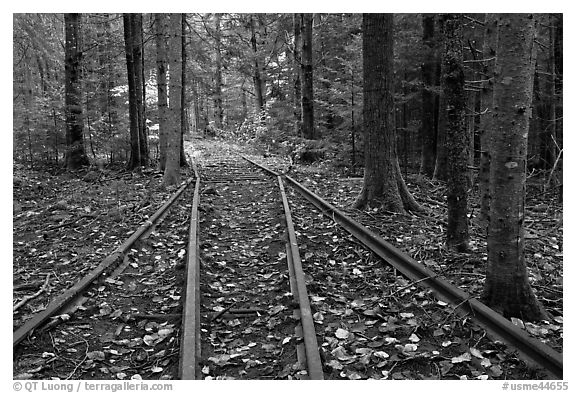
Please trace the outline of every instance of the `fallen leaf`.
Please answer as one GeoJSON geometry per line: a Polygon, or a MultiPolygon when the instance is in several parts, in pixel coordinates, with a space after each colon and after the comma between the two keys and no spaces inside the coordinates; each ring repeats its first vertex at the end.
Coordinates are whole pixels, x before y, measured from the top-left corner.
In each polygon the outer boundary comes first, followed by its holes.
{"type": "Polygon", "coordinates": [[[413,333],[409,338],[410,341],[414,343],[419,342],[420,340],[420,339],[417,335],[413,333]]]}
{"type": "Polygon", "coordinates": [[[483,359],[484,357],[481,352],[477,349],[473,347],[470,348],[470,353],[475,357],[479,359],[483,359]]]}
{"type": "Polygon", "coordinates": [[[468,352],[466,352],[461,355],[456,357],[452,357],[451,362],[451,363],[455,364],[458,363],[467,362],[471,361],[471,354],[468,352]]]}
{"type": "Polygon", "coordinates": [[[338,328],[335,333],[335,336],[340,339],[346,339],[348,338],[350,334],[347,330],[340,328],[338,328]]]}
{"type": "Polygon", "coordinates": [[[344,366],[339,362],[335,359],[333,359],[327,363],[327,365],[336,370],[342,370],[344,366]]]}

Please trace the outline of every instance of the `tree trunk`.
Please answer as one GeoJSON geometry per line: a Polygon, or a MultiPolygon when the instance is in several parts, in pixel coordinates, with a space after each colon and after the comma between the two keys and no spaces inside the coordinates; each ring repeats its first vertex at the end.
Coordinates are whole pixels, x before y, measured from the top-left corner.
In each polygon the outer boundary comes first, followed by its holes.
{"type": "Polygon", "coordinates": [[[64,14],[65,24],[65,103],[66,125],[66,146],[65,162],[67,169],[73,170],[89,164],[89,161],[85,151],[83,135],[82,102],[80,72],[80,66],[82,55],[80,44],[81,14],[64,14]]]}
{"type": "Polygon", "coordinates": [[[180,136],[180,167],[187,167],[188,165],[184,148],[184,134],[186,133],[188,124],[187,120],[186,111],[187,104],[186,103],[186,81],[187,83],[186,74],[186,65],[187,61],[186,50],[186,14],[182,12],[181,19],[181,50],[182,58],[181,85],[180,114],[181,131],[180,136]]]}
{"type": "Polygon", "coordinates": [[[435,146],[436,140],[434,120],[435,118],[435,98],[436,94],[432,89],[435,84],[434,78],[435,74],[436,58],[434,39],[434,14],[423,14],[423,33],[424,59],[421,68],[423,86],[422,93],[422,123],[421,127],[422,143],[422,147],[420,173],[429,177],[433,177],[435,164],[435,146]]]}
{"type": "Polygon", "coordinates": [[[367,206],[381,207],[388,211],[399,212],[418,207],[408,191],[402,178],[396,153],[395,144],[393,88],[393,14],[364,14],[362,23],[363,39],[363,94],[364,100],[363,115],[365,163],[363,187],[354,204],[354,208],[363,208],[367,206]],[[414,205],[409,204],[410,198],[414,205]]]}
{"type": "Polygon", "coordinates": [[[528,122],[531,109],[534,72],[533,50],[535,30],[534,14],[498,14],[498,40],[494,92],[492,132],[490,136],[492,143],[490,169],[490,220],[488,230],[488,265],[483,297],[487,305],[502,313],[506,317],[517,317],[526,320],[540,320],[546,317],[546,313],[535,297],[529,283],[525,262],[524,227],[528,122]]]}
{"type": "Polygon", "coordinates": [[[301,33],[301,26],[302,14],[293,14],[294,43],[293,56],[293,73],[294,81],[293,79],[294,97],[294,119],[295,123],[294,128],[296,136],[301,136],[302,132],[302,117],[301,102],[302,98],[301,89],[301,66],[302,68],[301,51],[302,42],[301,33]]]}
{"type": "MultiPolygon", "coordinates": [[[[444,94],[441,92],[437,97],[436,118],[436,160],[433,178],[439,180],[446,180],[446,173],[447,155],[445,146],[446,140],[446,134],[445,132],[447,119],[446,112],[446,106],[444,94]]],[[[437,64],[436,72],[439,82],[441,79],[441,74],[443,73],[442,66],[443,63],[442,58],[443,52],[439,51],[440,55],[437,64]]],[[[443,34],[440,34],[438,44],[441,49],[444,45],[443,40],[444,39],[443,34]]],[[[442,17],[438,19],[439,31],[443,31],[444,30],[442,17]]]]}
{"type": "Polygon", "coordinates": [[[214,22],[215,26],[215,63],[214,86],[214,119],[216,128],[222,129],[223,125],[222,89],[222,67],[221,44],[221,25],[220,20],[221,14],[216,13],[214,22]]]}
{"type": "Polygon", "coordinates": [[[468,250],[469,235],[468,230],[467,204],[469,144],[469,136],[467,128],[465,115],[466,99],[464,88],[464,80],[462,42],[462,26],[459,14],[445,14],[442,16],[443,22],[443,31],[444,45],[441,82],[446,108],[445,148],[447,157],[451,158],[447,162],[447,200],[448,214],[447,237],[447,248],[462,252],[468,250]]]}
{"type": "Polygon", "coordinates": [[[495,55],[496,57],[497,22],[495,14],[487,14],[485,21],[485,31],[483,47],[483,56],[484,60],[482,69],[484,78],[488,81],[483,83],[481,95],[480,122],[480,144],[481,148],[480,157],[480,165],[478,178],[480,198],[480,206],[479,221],[481,226],[486,230],[488,224],[490,208],[489,187],[490,165],[490,131],[492,128],[492,113],[494,74],[495,55]]]}
{"type": "Polygon", "coordinates": [[[134,14],[123,14],[124,26],[125,47],[127,67],[127,73],[129,96],[129,111],[130,133],[130,141],[131,151],[130,160],[128,165],[128,169],[134,169],[141,166],[140,131],[140,109],[138,106],[138,91],[136,85],[140,79],[136,72],[136,64],[137,59],[134,58],[134,45],[135,41],[133,25],[134,14]]]}
{"type": "Polygon", "coordinates": [[[313,68],[312,45],[312,34],[313,14],[302,14],[302,21],[301,25],[302,33],[302,49],[301,58],[302,64],[301,68],[302,80],[302,94],[301,98],[302,116],[302,136],[307,139],[317,139],[316,131],[314,121],[314,104],[313,81],[313,68]]]}
{"type": "Polygon", "coordinates": [[[167,65],[166,18],[166,14],[158,13],[155,16],[156,38],[157,60],[157,77],[158,99],[159,138],[159,145],[160,157],[158,165],[159,170],[164,171],[166,163],[168,126],[168,113],[167,82],[166,75],[167,69],[167,65]]]}
{"type": "Polygon", "coordinates": [[[179,170],[180,166],[181,119],[180,114],[182,83],[181,85],[182,71],[182,15],[178,13],[172,13],[169,18],[169,67],[170,71],[169,92],[169,113],[170,119],[168,132],[166,166],[163,178],[163,186],[178,184],[180,180],[179,170]]]}
{"type": "Polygon", "coordinates": [[[253,77],[254,89],[256,100],[256,106],[257,116],[261,119],[260,117],[264,108],[264,98],[262,82],[260,67],[258,60],[256,33],[253,15],[250,15],[251,42],[253,54],[253,77]]]}
{"type": "Polygon", "coordinates": [[[146,117],[145,112],[145,83],[144,66],[143,62],[144,58],[144,44],[143,35],[142,14],[138,13],[133,15],[133,35],[134,43],[133,47],[134,51],[134,63],[135,83],[138,113],[139,149],[140,147],[140,166],[147,166],[149,154],[148,147],[148,134],[145,121],[146,117]]]}

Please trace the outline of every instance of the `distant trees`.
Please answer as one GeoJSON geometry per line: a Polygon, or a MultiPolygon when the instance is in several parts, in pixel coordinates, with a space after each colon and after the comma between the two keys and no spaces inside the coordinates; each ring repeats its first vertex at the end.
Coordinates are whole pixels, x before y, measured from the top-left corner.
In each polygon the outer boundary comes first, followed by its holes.
{"type": "Polygon", "coordinates": [[[437,57],[436,52],[434,21],[434,14],[423,14],[422,19],[422,38],[424,49],[421,70],[423,87],[422,88],[422,117],[421,130],[422,148],[420,168],[421,173],[431,178],[434,175],[436,143],[436,94],[434,91],[436,71],[437,66],[436,61],[437,57]]]}
{"type": "Polygon", "coordinates": [[[65,161],[67,169],[76,169],[89,164],[88,158],[85,152],[83,135],[82,100],[80,71],[81,67],[82,51],[80,46],[81,42],[81,14],[64,14],[65,26],[65,102],[66,124],[66,142],[65,161]]]}

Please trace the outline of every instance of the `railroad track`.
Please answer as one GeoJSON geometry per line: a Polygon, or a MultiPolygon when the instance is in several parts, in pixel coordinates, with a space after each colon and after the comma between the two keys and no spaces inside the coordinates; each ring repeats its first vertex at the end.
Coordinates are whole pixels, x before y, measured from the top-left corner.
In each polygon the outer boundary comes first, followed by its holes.
{"type": "Polygon", "coordinates": [[[194,258],[188,262],[188,299],[202,299],[189,303],[192,308],[184,314],[183,325],[181,379],[220,378],[234,378],[261,379],[293,376],[302,379],[324,379],[309,301],[294,228],[282,180],[273,181],[261,170],[236,156],[233,160],[209,162],[202,167],[203,193],[199,205],[204,208],[200,222],[202,236],[196,237],[196,224],[192,223],[188,255],[194,258]],[[199,261],[200,253],[202,257],[202,270],[199,261]]]}
{"type": "MultiPolygon", "coordinates": [[[[145,252],[131,248],[154,229],[180,196],[193,194],[190,186],[194,184],[193,195],[187,199],[192,204],[182,204],[178,209],[186,209],[187,234],[181,232],[164,241],[176,241],[180,246],[175,255],[186,261],[180,290],[165,284],[177,306],[160,310],[154,317],[160,318],[159,323],[150,323],[153,315],[132,315],[147,321],[148,339],[166,346],[163,359],[147,359],[146,343],[135,346],[125,352],[149,364],[156,372],[164,366],[176,368],[171,375],[182,379],[229,378],[257,379],[276,378],[325,379],[326,375],[318,349],[318,343],[296,236],[285,190],[287,184],[366,247],[414,283],[432,290],[437,298],[453,304],[456,313],[471,318],[491,336],[517,349],[523,359],[546,370],[551,378],[563,378],[562,355],[529,336],[509,321],[445,281],[359,224],[288,176],[283,176],[245,157],[205,162],[194,181],[190,180],[125,242],[88,275],[13,333],[14,348],[24,341],[34,350],[34,342],[26,339],[54,321],[86,291],[98,292],[102,286],[101,275],[106,274],[114,277],[107,283],[114,286],[118,276],[139,258],[145,259],[145,252]]],[[[128,317],[123,325],[124,332],[134,320],[128,317]]],[[[118,333],[109,343],[123,341],[118,333]]],[[[164,243],[157,238],[153,244],[164,243]]]]}
{"type": "MultiPolygon", "coordinates": [[[[185,379],[218,378],[270,378],[295,376],[300,379],[324,379],[295,233],[281,178],[274,182],[264,172],[239,159],[204,164],[201,175],[189,180],[147,221],[94,269],[13,333],[16,360],[38,353],[51,353],[45,348],[56,341],[54,358],[64,362],[63,352],[75,353],[82,338],[81,329],[97,331],[106,338],[100,343],[85,343],[85,358],[66,357],[77,366],[67,375],[51,375],[59,378],[85,374],[84,366],[102,363],[109,366],[90,371],[90,378],[108,378],[111,369],[121,379],[131,368],[115,366],[117,356],[128,355],[137,359],[132,362],[151,371],[145,377],[164,376],[185,379]],[[160,285],[147,302],[144,295],[147,285],[160,285]],[[231,329],[242,334],[243,338],[230,339],[231,329]],[[162,232],[162,225],[175,227],[173,231],[162,232]],[[70,346],[66,339],[71,336],[79,337],[70,346]],[[185,270],[178,261],[185,259],[185,270]],[[202,221],[202,236],[197,235],[202,221]],[[170,250],[170,258],[162,254],[170,250]],[[158,352],[163,356],[154,359],[158,352]],[[199,205],[203,212],[200,219],[199,205]]],[[[60,365],[53,361],[49,366],[56,368],[60,365]]]]}

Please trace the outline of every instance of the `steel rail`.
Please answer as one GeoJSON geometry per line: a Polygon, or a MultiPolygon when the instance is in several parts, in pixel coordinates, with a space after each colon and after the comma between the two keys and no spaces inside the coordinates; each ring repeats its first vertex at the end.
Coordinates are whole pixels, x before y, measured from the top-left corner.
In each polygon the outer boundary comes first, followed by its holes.
{"type": "Polygon", "coordinates": [[[180,379],[187,380],[194,380],[199,378],[198,361],[201,355],[200,328],[201,328],[200,303],[200,274],[198,234],[198,214],[200,178],[196,179],[190,219],[189,237],[187,255],[186,282],[186,291],[182,316],[181,353],[180,370],[179,368],[180,379]]]}
{"type": "Polygon", "coordinates": [[[305,279],[294,227],[288,202],[282,179],[279,175],[277,178],[282,198],[289,243],[288,262],[292,268],[288,270],[293,274],[293,280],[291,276],[291,286],[297,287],[292,289],[294,294],[295,300],[300,304],[300,320],[302,328],[305,347],[306,361],[306,365],[310,379],[315,380],[324,380],[324,375],[318,347],[316,334],[308,294],[305,283],[305,279]]]}
{"type": "Polygon", "coordinates": [[[119,246],[96,267],[73,286],[54,299],[45,309],[26,322],[18,329],[13,334],[13,347],[16,347],[24,338],[66,306],[89,287],[93,282],[110,268],[119,262],[123,256],[132,246],[135,242],[139,240],[172,205],[181,195],[191,183],[193,179],[190,179],[182,186],[147,220],[124,242],[119,246]]]}
{"type": "MultiPolygon", "coordinates": [[[[405,276],[414,282],[433,290],[437,297],[454,305],[455,311],[461,315],[468,315],[490,334],[517,349],[521,356],[547,370],[554,377],[563,379],[563,362],[562,355],[550,347],[531,337],[527,333],[481,302],[455,286],[437,277],[436,273],[428,269],[406,254],[396,248],[376,234],[354,220],[289,176],[283,176],[298,192],[314,205],[325,215],[340,225],[358,240],[405,276]]],[[[271,174],[278,176],[277,173],[243,156],[243,158],[271,174]]]]}

